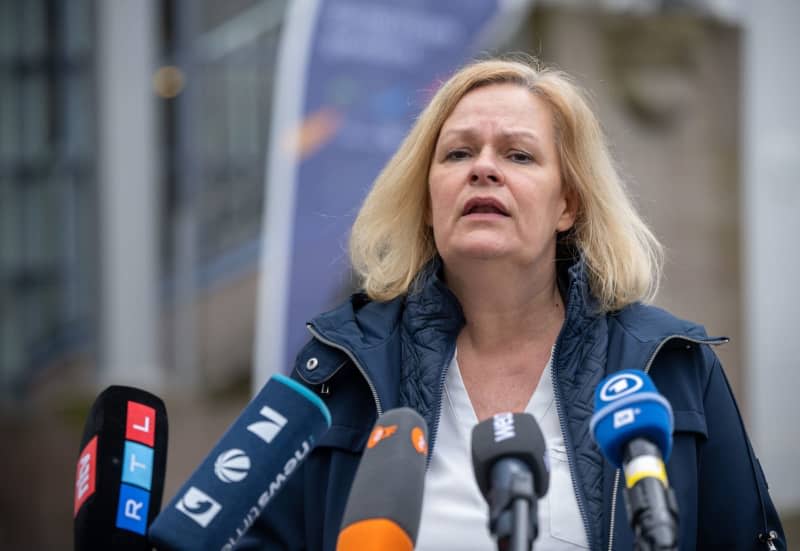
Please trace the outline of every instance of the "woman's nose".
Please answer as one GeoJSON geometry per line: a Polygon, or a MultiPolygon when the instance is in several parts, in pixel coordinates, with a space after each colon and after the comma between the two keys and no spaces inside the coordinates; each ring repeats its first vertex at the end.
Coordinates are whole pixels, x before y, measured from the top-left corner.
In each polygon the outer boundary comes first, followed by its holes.
{"type": "Polygon", "coordinates": [[[484,150],[475,160],[471,168],[470,177],[470,183],[474,185],[497,185],[503,182],[502,174],[492,153],[484,150]]]}

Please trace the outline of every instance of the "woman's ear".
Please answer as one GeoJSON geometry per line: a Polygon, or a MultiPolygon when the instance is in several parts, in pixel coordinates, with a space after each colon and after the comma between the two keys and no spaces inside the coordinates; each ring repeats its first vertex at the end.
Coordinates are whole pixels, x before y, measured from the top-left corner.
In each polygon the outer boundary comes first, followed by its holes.
{"type": "Polygon", "coordinates": [[[576,220],[579,207],[579,197],[577,191],[570,186],[565,189],[563,196],[563,209],[558,221],[556,228],[558,232],[563,232],[572,228],[576,220]]]}

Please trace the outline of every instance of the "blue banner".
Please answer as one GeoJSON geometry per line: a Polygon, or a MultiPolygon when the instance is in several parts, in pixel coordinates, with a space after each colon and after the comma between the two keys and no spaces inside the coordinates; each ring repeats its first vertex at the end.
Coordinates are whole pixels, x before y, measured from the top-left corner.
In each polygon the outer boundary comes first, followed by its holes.
{"type": "Polygon", "coordinates": [[[483,33],[499,20],[498,0],[404,0],[322,0],[314,5],[314,17],[309,19],[309,9],[294,8],[294,22],[288,19],[284,39],[278,78],[302,80],[302,89],[291,90],[286,80],[278,83],[270,159],[267,174],[268,184],[256,353],[256,387],[275,372],[289,369],[297,352],[309,336],[304,324],[317,314],[331,308],[353,291],[347,252],[348,233],[359,207],[372,182],[407,134],[415,118],[442,82],[486,44],[483,33]],[[294,108],[299,111],[297,121],[286,113],[294,108]],[[306,58],[302,74],[296,65],[306,58]]]}

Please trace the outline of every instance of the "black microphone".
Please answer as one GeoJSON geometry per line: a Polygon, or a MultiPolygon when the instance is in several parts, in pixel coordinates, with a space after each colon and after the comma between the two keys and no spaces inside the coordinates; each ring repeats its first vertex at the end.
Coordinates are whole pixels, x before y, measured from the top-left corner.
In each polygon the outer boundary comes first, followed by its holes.
{"type": "Polygon", "coordinates": [[[657,390],[650,377],[642,371],[622,370],[607,378],[597,387],[595,394],[595,412],[590,423],[590,431],[608,461],[618,468],[622,468],[625,476],[625,501],[629,521],[634,533],[635,550],[678,550],[678,510],[677,501],[668,483],[664,460],[669,458],[672,444],[673,416],[670,404],[657,390]]]}
{"type": "Polygon", "coordinates": [[[489,530],[496,539],[500,551],[529,551],[538,534],[537,500],[546,494],[549,484],[549,465],[544,437],[535,419],[528,413],[498,413],[475,426],[472,432],[472,462],[477,483],[490,508],[489,530]]]}
{"type": "Polygon", "coordinates": [[[234,422],[160,515],[155,520],[149,531],[150,541],[161,551],[231,550],[310,453],[315,443],[330,428],[331,420],[328,409],[319,397],[299,383],[281,375],[273,375],[234,422]]]}
{"type": "Polygon", "coordinates": [[[149,551],[151,547],[146,536],[147,529],[159,512],[164,486],[167,450],[167,415],[165,406],[161,399],[143,390],[121,386],[110,386],[99,395],[92,406],[84,428],[76,470],[74,502],[74,547],[76,551],[98,551],[111,549],[125,551],[149,551]]]}
{"type": "Polygon", "coordinates": [[[427,426],[423,418],[411,408],[398,408],[388,411],[380,416],[370,435],[351,488],[342,523],[342,527],[337,542],[336,551],[411,551],[415,545],[419,527],[424,489],[425,467],[428,450],[427,439],[427,426]]]}

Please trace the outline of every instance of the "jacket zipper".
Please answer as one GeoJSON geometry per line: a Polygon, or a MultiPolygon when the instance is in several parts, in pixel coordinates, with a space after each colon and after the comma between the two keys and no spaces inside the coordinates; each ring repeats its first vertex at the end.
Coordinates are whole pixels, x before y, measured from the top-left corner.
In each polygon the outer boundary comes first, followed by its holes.
{"type": "Polygon", "coordinates": [[[383,412],[379,397],[373,383],[363,368],[354,355],[349,349],[321,336],[311,324],[307,324],[307,328],[314,338],[326,345],[341,351],[345,353],[350,359],[362,375],[369,387],[375,403],[378,417],[382,415],[383,412]]]}
{"type": "Polygon", "coordinates": [[[426,461],[426,473],[429,468],[437,434],[440,420],[442,405],[442,401],[444,397],[444,386],[448,367],[452,362],[455,351],[455,340],[449,349],[449,353],[445,355],[447,359],[442,368],[439,384],[439,398],[436,403],[437,407],[434,419],[435,419],[434,424],[430,432],[429,445],[429,452],[426,461]]]}
{"type": "MultiPolygon", "coordinates": [[[[660,342],[649,358],[643,370],[644,373],[648,374],[657,355],[667,342],[674,339],[679,339],[698,344],[720,345],[729,342],[729,339],[725,338],[700,340],[685,336],[673,334],[666,337],[660,342]]],[[[615,477],[612,491],[611,512],[610,519],[608,551],[613,551],[615,521],[617,497],[621,475],[621,469],[618,468],[615,473],[615,477]]]]}
{"type": "Polygon", "coordinates": [[[571,481],[586,534],[587,540],[590,550],[592,537],[583,499],[583,493],[577,484],[576,469],[575,471],[572,445],[567,428],[565,424],[560,388],[557,383],[557,364],[558,340],[553,348],[552,357],[552,375],[551,380],[556,398],[556,403],[561,433],[565,441],[567,453],[568,463],[571,475],[571,481]]]}

